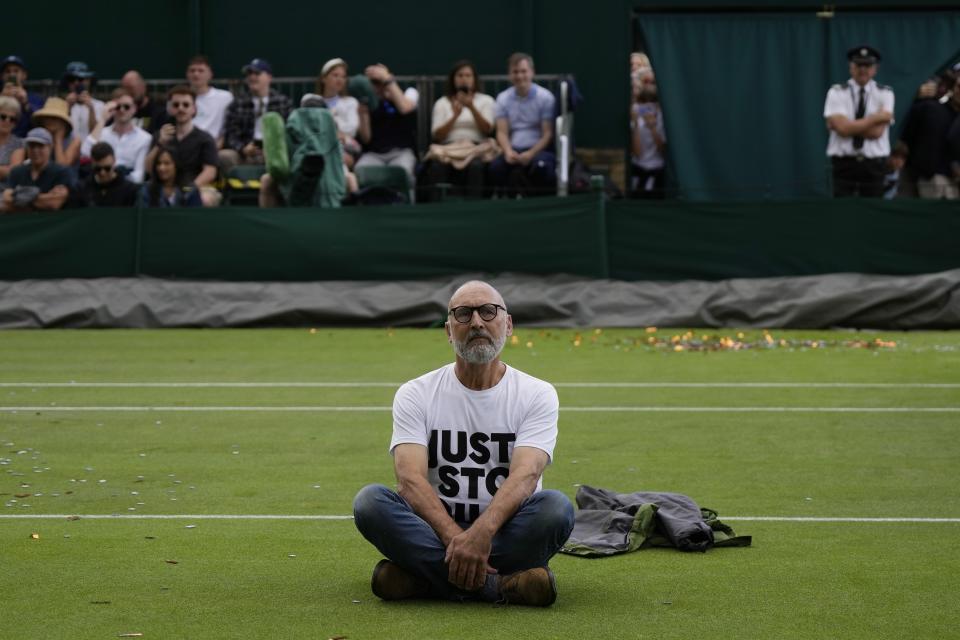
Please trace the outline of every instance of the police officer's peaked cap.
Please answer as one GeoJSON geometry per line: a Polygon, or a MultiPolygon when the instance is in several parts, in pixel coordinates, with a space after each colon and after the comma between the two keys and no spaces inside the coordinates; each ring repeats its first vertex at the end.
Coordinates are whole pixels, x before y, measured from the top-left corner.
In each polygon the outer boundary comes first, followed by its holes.
{"type": "Polygon", "coordinates": [[[847,53],[848,60],[857,64],[877,64],[881,59],[881,54],[874,48],[868,45],[860,45],[850,49],[847,53]]]}

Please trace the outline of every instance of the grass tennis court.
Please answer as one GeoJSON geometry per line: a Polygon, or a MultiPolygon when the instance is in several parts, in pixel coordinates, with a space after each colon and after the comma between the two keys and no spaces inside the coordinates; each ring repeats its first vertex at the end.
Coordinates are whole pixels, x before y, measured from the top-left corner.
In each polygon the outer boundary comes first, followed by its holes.
{"type": "Polygon", "coordinates": [[[550,609],[424,602],[381,603],[369,591],[370,573],[379,556],[347,520],[355,491],[368,482],[392,483],[389,409],[396,385],[452,359],[441,330],[319,330],[6,331],[0,339],[0,639],[113,638],[131,633],[148,638],[692,638],[953,638],[960,566],[960,333],[757,332],[661,330],[527,330],[519,327],[503,358],[511,365],[557,384],[561,402],[560,440],[543,484],[574,496],[578,483],[626,491],[650,490],[686,493],[754,542],[752,547],[689,554],[659,548],[597,561],[559,555],[553,562],[561,595],[550,609]]]}

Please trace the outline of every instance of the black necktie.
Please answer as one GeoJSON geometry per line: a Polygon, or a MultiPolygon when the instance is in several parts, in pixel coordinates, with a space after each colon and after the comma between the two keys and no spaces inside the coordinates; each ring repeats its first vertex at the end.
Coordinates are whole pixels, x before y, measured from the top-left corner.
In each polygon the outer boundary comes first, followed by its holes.
{"type": "MultiPolygon", "coordinates": [[[[855,119],[860,119],[864,117],[865,113],[865,88],[861,86],[860,90],[858,107],[855,115],[855,119]]],[[[853,136],[853,148],[857,150],[862,149],[864,142],[864,138],[861,136],[853,136]]]]}

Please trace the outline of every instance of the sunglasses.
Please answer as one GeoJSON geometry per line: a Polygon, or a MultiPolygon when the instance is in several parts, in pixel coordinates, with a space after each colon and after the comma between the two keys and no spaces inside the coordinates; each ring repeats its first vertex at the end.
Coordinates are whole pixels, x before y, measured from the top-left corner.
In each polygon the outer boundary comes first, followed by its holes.
{"type": "Polygon", "coordinates": [[[506,308],[498,304],[490,303],[477,306],[459,306],[449,310],[448,315],[452,316],[458,323],[465,324],[471,321],[475,312],[479,314],[480,318],[484,321],[491,321],[497,316],[499,308],[506,311],[506,308]]]}
{"type": "Polygon", "coordinates": [[[117,109],[125,111],[132,110],[134,107],[134,105],[129,103],[118,103],[116,106],[117,109]]]}
{"type": "Polygon", "coordinates": [[[170,104],[172,108],[189,108],[193,106],[192,103],[186,102],[172,101],[170,104]]]}
{"type": "Polygon", "coordinates": [[[94,165],[92,170],[96,173],[108,173],[114,170],[114,165],[94,165]]]}
{"type": "Polygon", "coordinates": [[[14,123],[18,121],[18,117],[6,114],[0,113],[0,121],[9,121],[14,123]]]}

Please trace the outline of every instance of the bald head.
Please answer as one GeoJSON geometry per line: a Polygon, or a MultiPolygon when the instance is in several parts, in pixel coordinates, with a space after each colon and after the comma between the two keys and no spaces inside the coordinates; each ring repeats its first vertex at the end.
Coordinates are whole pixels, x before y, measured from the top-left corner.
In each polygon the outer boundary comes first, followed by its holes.
{"type": "Polygon", "coordinates": [[[141,101],[146,92],[146,84],[141,74],[135,70],[131,70],[124,74],[121,80],[121,86],[129,91],[137,102],[141,101]]]}
{"type": "Polygon", "coordinates": [[[466,282],[457,289],[451,297],[448,305],[448,309],[463,305],[468,305],[475,306],[487,303],[494,303],[506,307],[503,297],[493,286],[486,282],[478,280],[466,282]]]}

